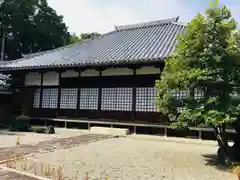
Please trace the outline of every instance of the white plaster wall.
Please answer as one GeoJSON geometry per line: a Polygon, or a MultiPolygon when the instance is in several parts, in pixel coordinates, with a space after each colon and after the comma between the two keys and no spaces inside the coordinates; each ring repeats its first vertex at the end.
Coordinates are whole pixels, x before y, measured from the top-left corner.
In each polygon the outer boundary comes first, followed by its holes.
{"type": "Polygon", "coordinates": [[[133,70],[128,68],[109,68],[111,69],[107,69],[102,72],[102,76],[110,76],[125,75],[133,75],[133,70]]]}
{"type": "Polygon", "coordinates": [[[90,69],[86,70],[82,72],[81,73],[81,77],[88,77],[99,76],[99,71],[97,71],[93,69],[90,69]]]}
{"type": "Polygon", "coordinates": [[[46,86],[59,85],[59,73],[52,71],[50,72],[48,72],[44,73],[43,78],[43,85],[46,86]]]}
{"type": "Polygon", "coordinates": [[[160,68],[157,68],[153,66],[146,66],[141,68],[136,70],[136,74],[138,75],[151,74],[160,74],[160,68]]]}
{"type": "Polygon", "coordinates": [[[33,85],[38,86],[42,85],[41,84],[41,74],[36,72],[32,72],[25,75],[25,80],[24,84],[27,86],[33,85]]]}
{"type": "Polygon", "coordinates": [[[62,73],[61,72],[61,77],[65,78],[70,77],[78,77],[79,74],[80,73],[73,70],[68,70],[66,71],[62,73]]]}

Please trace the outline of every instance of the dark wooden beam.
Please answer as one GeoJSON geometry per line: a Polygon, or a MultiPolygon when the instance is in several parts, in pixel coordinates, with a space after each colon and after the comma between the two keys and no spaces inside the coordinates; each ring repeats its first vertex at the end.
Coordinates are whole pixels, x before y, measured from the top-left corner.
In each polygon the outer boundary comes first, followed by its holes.
{"type": "Polygon", "coordinates": [[[39,109],[42,108],[42,104],[43,90],[43,77],[44,73],[42,71],[41,75],[41,79],[40,88],[40,98],[39,109]]]}
{"type": "MultiPolygon", "coordinates": [[[[80,117],[79,116],[80,107],[79,109],[80,106],[80,95],[81,91],[80,87],[78,87],[77,96],[77,103],[76,114],[76,118],[80,117]]],[[[80,70],[79,73],[78,77],[80,80],[81,74],[80,70]]]]}
{"type": "MultiPolygon", "coordinates": [[[[101,111],[102,95],[102,87],[99,87],[98,94],[98,111],[101,111]]],[[[102,71],[100,71],[99,74],[100,77],[102,77],[102,71]]]]}
{"type": "MultiPolygon", "coordinates": [[[[136,86],[134,86],[132,92],[132,121],[135,121],[136,119],[136,86]]],[[[137,68],[133,69],[133,76],[136,76],[136,69],[137,68]]]]}
{"type": "Polygon", "coordinates": [[[58,88],[58,102],[57,100],[58,105],[57,103],[57,108],[56,117],[59,117],[60,111],[61,97],[61,85],[60,87],[61,75],[62,71],[58,71],[59,79],[59,84],[57,88],[58,88]]]}

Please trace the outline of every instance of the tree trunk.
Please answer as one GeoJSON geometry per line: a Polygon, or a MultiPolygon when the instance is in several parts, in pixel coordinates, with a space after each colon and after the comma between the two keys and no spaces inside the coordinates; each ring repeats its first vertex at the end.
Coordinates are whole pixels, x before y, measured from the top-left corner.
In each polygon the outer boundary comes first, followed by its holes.
{"type": "Polygon", "coordinates": [[[225,130],[225,126],[216,126],[215,128],[215,132],[217,137],[217,141],[219,146],[218,152],[218,156],[219,160],[223,163],[227,163],[227,164],[231,162],[229,162],[231,158],[231,156],[230,149],[228,144],[228,140],[226,136],[225,130]]]}
{"type": "Polygon", "coordinates": [[[234,140],[234,145],[232,147],[232,152],[233,160],[236,161],[240,161],[240,123],[236,123],[235,122],[234,127],[236,131],[235,137],[234,140]]]}

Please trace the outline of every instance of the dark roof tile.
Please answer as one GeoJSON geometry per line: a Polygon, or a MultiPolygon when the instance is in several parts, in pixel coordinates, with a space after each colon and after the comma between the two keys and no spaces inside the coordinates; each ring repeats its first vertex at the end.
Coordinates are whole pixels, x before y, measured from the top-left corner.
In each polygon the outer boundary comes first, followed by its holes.
{"type": "Polygon", "coordinates": [[[135,63],[139,61],[143,61],[162,60],[171,54],[175,46],[177,39],[177,35],[181,34],[185,29],[185,25],[177,23],[178,17],[171,19],[124,26],[117,26],[115,31],[106,34],[98,38],[77,43],[52,50],[28,55],[23,55],[24,58],[4,63],[0,63],[0,68],[20,69],[33,68],[57,67],[68,66],[83,66],[106,65],[130,63],[135,63]]]}

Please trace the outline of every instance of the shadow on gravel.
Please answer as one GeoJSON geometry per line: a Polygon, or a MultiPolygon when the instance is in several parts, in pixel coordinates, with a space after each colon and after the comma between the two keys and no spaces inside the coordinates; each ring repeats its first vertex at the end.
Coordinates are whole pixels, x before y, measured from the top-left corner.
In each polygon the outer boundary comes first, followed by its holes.
{"type": "Polygon", "coordinates": [[[210,166],[212,166],[219,170],[224,171],[229,171],[229,167],[220,161],[219,160],[217,154],[204,154],[202,155],[205,160],[206,164],[205,162],[205,165],[210,166]]]}

